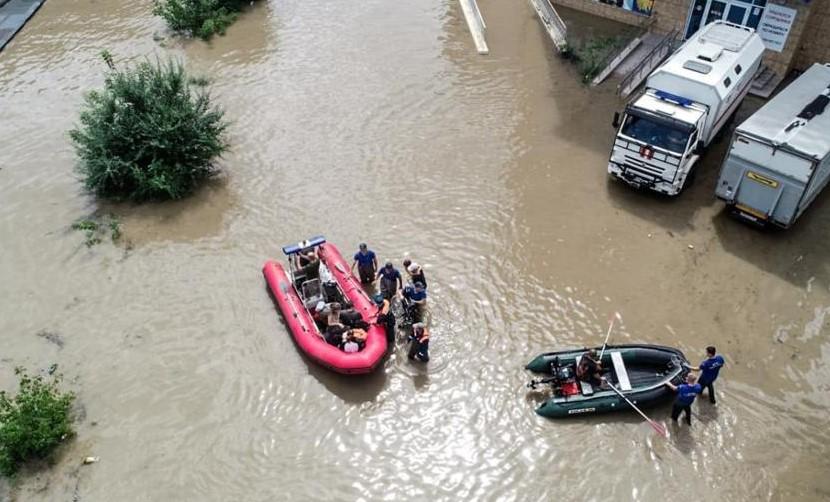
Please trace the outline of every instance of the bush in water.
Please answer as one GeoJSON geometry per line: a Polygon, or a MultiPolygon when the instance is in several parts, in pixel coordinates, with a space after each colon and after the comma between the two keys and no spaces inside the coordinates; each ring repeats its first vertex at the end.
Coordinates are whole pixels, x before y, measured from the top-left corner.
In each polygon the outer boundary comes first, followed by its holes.
{"type": "Polygon", "coordinates": [[[154,13],[165,19],[171,29],[205,39],[209,39],[214,34],[224,35],[226,29],[236,18],[239,12],[248,1],[244,0],[154,0],[154,13]]]}
{"type": "Polygon", "coordinates": [[[49,382],[41,376],[30,377],[21,367],[14,370],[20,379],[18,394],[12,398],[4,391],[0,391],[0,471],[7,476],[13,475],[23,462],[31,458],[44,458],[64,439],[72,435],[69,414],[74,397],[73,393],[62,393],[58,388],[59,377],[55,376],[49,382]]]}
{"type": "Polygon", "coordinates": [[[610,58],[621,50],[628,41],[624,36],[608,37],[593,38],[573,48],[573,60],[574,58],[585,83],[590,81],[605,68],[610,58]]]}
{"type": "Polygon", "coordinates": [[[223,119],[223,111],[213,106],[207,92],[191,90],[189,79],[180,62],[144,62],[125,70],[116,69],[109,52],[102,54],[110,69],[103,90],[88,93],[80,117],[80,125],[69,132],[80,160],[78,168],[87,188],[100,196],[136,200],[181,198],[191,192],[198,184],[216,173],[213,161],[229,148],[223,136],[228,124],[223,119]]]}

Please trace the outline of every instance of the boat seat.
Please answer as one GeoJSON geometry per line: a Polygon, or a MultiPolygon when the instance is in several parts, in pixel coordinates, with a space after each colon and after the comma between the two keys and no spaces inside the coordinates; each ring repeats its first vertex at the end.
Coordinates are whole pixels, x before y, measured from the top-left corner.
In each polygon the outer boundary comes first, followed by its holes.
{"type": "Polygon", "coordinates": [[[620,390],[627,391],[632,389],[624,361],[620,352],[614,352],[610,353],[620,390]]]}
{"type": "Polygon", "coordinates": [[[324,297],[321,283],[319,279],[313,279],[304,282],[302,285],[302,293],[304,305],[308,308],[312,308],[320,301],[324,301],[324,297]]]}
{"type": "MultiPolygon", "coordinates": [[[[594,394],[593,387],[590,382],[584,381],[577,378],[577,381],[580,387],[581,393],[586,396],[590,396],[594,394]]],[[[582,357],[582,355],[578,355],[575,361],[576,365],[575,367],[578,367],[582,357]]]]}

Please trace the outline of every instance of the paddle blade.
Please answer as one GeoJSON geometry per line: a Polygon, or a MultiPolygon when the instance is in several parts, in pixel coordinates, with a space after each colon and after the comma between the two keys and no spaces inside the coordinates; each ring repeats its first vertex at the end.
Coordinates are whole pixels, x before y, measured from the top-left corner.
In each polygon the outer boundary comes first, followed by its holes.
{"type": "Polygon", "coordinates": [[[648,422],[651,427],[659,434],[664,438],[668,438],[668,433],[664,425],[653,420],[648,419],[648,422]]]}

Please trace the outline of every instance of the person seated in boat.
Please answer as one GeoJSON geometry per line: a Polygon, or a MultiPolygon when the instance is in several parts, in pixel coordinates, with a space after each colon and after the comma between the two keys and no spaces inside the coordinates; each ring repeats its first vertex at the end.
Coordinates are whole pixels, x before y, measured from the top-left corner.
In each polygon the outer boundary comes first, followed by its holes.
{"type": "Polygon", "coordinates": [[[341,309],[341,304],[337,302],[332,302],[329,306],[329,313],[327,317],[327,325],[338,324],[342,324],[340,319],[341,309]]]}
{"type": "Polygon", "coordinates": [[[351,328],[355,328],[368,329],[368,325],[363,319],[362,315],[354,308],[346,309],[340,312],[340,319],[343,324],[351,328]]]}
{"type": "Polygon", "coordinates": [[[591,349],[582,355],[582,356],[576,370],[576,375],[579,380],[588,382],[595,386],[602,386],[603,380],[601,374],[602,370],[602,366],[595,349],[591,349]]]}
{"type": "Polygon", "coordinates": [[[318,279],[320,276],[320,270],[321,262],[316,254],[313,250],[309,250],[305,255],[301,255],[299,259],[299,264],[301,269],[307,280],[318,279]]]}
{"type": "Polygon", "coordinates": [[[343,324],[339,323],[329,323],[325,331],[324,337],[326,342],[331,345],[338,347],[341,347],[349,330],[343,324]]]}
{"type": "Polygon", "coordinates": [[[406,308],[407,308],[414,323],[422,322],[423,314],[426,307],[427,293],[423,283],[417,281],[414,285],[410,284],[405,287],[402,294],[406,308]]]}
{"type": "Polygon", "coordinates": [[[315,306],[315,307],[311,313],[313,319],[320,329],[324,331],[328,325],[328,317],[330,313],[330,308],[325,302],[321,300],[315,306]]]}
{"type": "Polygon", "coordinates": [[[366,341],[368,337],[368,332],[361,328],[355,328],[351,330],[350,334],[358,344],[361,350],[365,345],[366,341]]]}
{"type": "Polygon", "coordinates": [[[429,332],[424,323],[419,322],[412,325],[412,333],[409,338],[411,342],[410,348],[408,354],[408,359],[413,360],[417,360],[425,363],[429,361],[429,332]]]}
{"type": "Polygon", "coordinates": [[[383,294],[377,293],[379,294],[374,295],[373,300],[378,307],[378,311],[376,320],[376,324],[383,326],[386,334],[387,341],[390,345],[394,341],[395,335],[395,327],[396,321],[395,317],[391,311],[391,303],[389,299],[384,298],[383,294]]]}
{"type": "Polygon", "coordinates": [[[354,353],[360,351],[360,346],[357,341],[356,337],[350,332],[346,337],[346,341],[343,343],[342,350],[347,353],[354,353]]]}

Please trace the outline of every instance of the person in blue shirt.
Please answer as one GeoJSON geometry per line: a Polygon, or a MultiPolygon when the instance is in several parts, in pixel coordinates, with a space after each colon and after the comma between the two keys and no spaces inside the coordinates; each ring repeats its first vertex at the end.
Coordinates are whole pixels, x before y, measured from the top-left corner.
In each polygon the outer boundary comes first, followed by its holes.
{"type": "Polygon", "coordinates": [[[427,299],[427,293],[423,284],[417,281],[414,285],[408,284],[403,290],[403,300],[410,314],[413,323],[417,323],[422,321],[427,299]]]}
{"type": "Polygon", "coordinates": [[[700,384],[695,383],[695,376],[690,373],[686,375],[686,383],[676,386],[669,382],[665,384],[678,394],[672,408],[671,418],[676,423],[682,412],[685,413],[685,420],[688,425],[691,425],[691,406],[694,401],[696,396],[702,392],[702,388],[700,384]]]}
{"type": "Polygon", "coordinates": [[[377,261],[375,253],[371,250],[369,250],[366,243],[361,243],[359,246],[359,250],[354,256],[354,261],[351,268],[352,273],[354,273],[355,266],[357,266],[361,284],[370,284],[374,282],[377,269],[377,261]]]}
{"type": "Polygon", "coordinates": [[[385,299],[390,299],[396,296],[399,287],[403,288],[402,278],[400,272],[396,269],[391,261],[386,262],[385,266],[378,271],[377,276],[380,280],[380,291],[385,299]]]}
{"type": "Polygon", "coordinates": [[[690,370],[701,372],[697,382],[704,388],[708,389],[709,400],[712,404],[716,403],[714,388],[713,384],[717,380],[720,370],[725,363],[723,356],[717,355],[715,346],[708,346],[706,349],[707,358],[697,367],[689,367],[690,370]]]}

